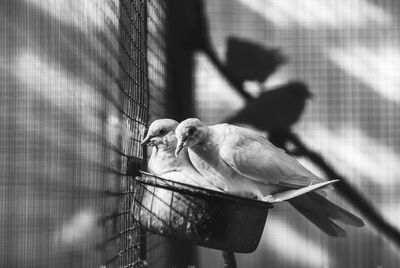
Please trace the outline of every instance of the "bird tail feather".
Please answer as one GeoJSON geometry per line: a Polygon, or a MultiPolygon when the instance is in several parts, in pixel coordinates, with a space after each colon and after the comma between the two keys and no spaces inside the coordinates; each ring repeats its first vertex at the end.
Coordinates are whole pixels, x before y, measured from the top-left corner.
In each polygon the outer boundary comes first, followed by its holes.
{"type": "Polygon", "coordinates": [[[331,236],[342,237],[346,236],[346,232],[333,221],[338,221],[345,224],[360,227],[364,225],[363,220],[351,213],[340,207],[336,205],[317,193],[312,192],[292,199],[288,201],[293,207],[307,218],[323,231],[331,236]]]}

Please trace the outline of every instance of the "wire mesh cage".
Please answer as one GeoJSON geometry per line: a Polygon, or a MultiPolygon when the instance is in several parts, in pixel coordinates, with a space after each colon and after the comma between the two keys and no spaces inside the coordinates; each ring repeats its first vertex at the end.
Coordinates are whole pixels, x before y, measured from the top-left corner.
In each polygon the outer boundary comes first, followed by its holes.
{"type": "Polygon", "coordinates": [[[148,117],[149,102],[148,97],[147,43],[146,28],[147,24],[146,7],[146,1],[138,1],[120,0],[118,19],[119,27],[116,39],[119,45],[119,51],[118,64],[119,76],[116,80],[117,90],[121,100],[120,106],[116,112],[120,124],[119,129],[122,133],[119,138],[119,146],[120,150],[116,150],[110,158],[115,167],[115,178],[117,182],[115,193],[118,197],[115,211],[105,219],[111,222],[113,230],[111,236],[106,239],[105,244],[114,243],[114,249],[104,262],[105,266],[132,267],[146,265],[143,244],[143,234],[129,215],[129,211],[132,200],[133,179],[130,175],[143,165],[144,153],[139,144],[144,132],[148,117]]]}
{"type": "Polygon", "coordinates": [[[1,68],[0,102],[2,111],[1,130],[1,183],[0,256],[0,267],[139,267],[144,265],[146,246],[143,239],[145,235],[130,215],[134,183],[132,175],[144,165],[145,153],[139,144],[144,135],[149,113],[149,79],[155,84],[159,78],[150,77],[147,64],[148,54],[148,21],[159,14],[147,15],[148,1],[113,0],[101,1],[1,1],[0,10],[2,23],[0,48],[1,68]]]}
{"type": "Polygon", "coordinates": [[[256,249],[260,240],[271,204],[264,202],[185,184],[161,178],[148,173],[142,172],[142,176],[136,178],[136,184],[132,212],[135,219],[149,231],[162,235],[185,240],[207,247],[233,252],[249,253],[256,249]]]}

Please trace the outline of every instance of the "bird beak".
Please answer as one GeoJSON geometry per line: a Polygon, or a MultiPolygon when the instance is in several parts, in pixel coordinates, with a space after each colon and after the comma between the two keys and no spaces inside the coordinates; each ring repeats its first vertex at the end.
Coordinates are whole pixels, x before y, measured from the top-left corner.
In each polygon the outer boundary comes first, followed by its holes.
{"type": "Polygon", "coordinates": [[[182,140],[178,140],[178,144],[175,151],[175,156],[177,157],[179,153],[183,148],[187,146],[187,141],[188,143],[187,137],[183,137],[185,138],[182,138],[182,140]]]}
{"type": "Polygon", "coordinates": [[[149,144],[150,141],[152,137],[148,135],[141,141],[141,144],[140,144],[142,147],[148,144],[149,144]]]}

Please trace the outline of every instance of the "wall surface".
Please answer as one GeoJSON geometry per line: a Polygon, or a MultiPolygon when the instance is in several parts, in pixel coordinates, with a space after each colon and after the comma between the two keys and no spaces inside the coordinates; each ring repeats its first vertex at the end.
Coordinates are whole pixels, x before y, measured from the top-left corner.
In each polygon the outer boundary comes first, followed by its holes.
{"type": "MultiPolygon", "coordinates": [[[[303,81],[315,96],[307,102],[306,110],[293,129],[310,148],[320,153],[339,173],[344,176],[374,204],[386,219],[399,228],[400,184],[400,76],[398,71],[400,66],[400,4],[396,1],[370,1],[366,0],[336,1],[309,0],[305,1],[269,0],[219,0],[205,1],[210,27],[210,37],[221,59],[225,59],[227,37],[232,36],[243,38],[263,46],[277,47],[289,60],[263,83],[267,90],[294,80],[303,81]]],[[[332,239],[322,233],[288,205],[282,204],[271,210],[259,248],[253,254],[237,254],[238,267],[400,267],[399,253],[391,243],[370,226],[367,221],[365,228],[346,228],[347,235],[346,239],[332,239]]],[[[197,57],[196,89],[197,109],[198,116],[209,124],[223,121],[246,104],[230,87],[204,55],[199,53],[197,57]]],[[[200,267],[222,267],[222,254],[217,251],[202,248],[198,250],[200,267]]],[[[353,208],[334,193],[330,193],[329,199],[354,212],[353,208]]],[[[247,90],[258,95],[258,83],[246,82],[247,90]]],[[[299,160],[321,177],[321,171],[304,159],[299,160]]]]}

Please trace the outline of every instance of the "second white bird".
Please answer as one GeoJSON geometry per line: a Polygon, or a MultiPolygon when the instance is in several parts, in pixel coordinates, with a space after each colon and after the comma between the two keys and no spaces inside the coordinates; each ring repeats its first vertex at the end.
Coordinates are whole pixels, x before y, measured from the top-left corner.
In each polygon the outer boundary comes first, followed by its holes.
{"type": "MultiPolygon", "coordinates": [[[[193,165],[203,176],[213,180],[220,185],[225,185],[224,191],[231,193],[263,199],[264,197],[290,189],[296,189],[324,181],[303,167],[298,161],[270,143],[267,139],[256,132],[243,128],[227,124],[222,124],[207,126],[196,118],[190,118],[180,123],[175,132],[178,142],[176,152],[177,156],[183,148],[188,147],[189,156],[193,165]]],[[[332,203],[317,193],[311,192],[289,201],[296,209],[330,236],[344,236],[346,232],[331,220],[337,220],[355,226],[363,226],[363,221],[354,215],[332,203]]]]}

